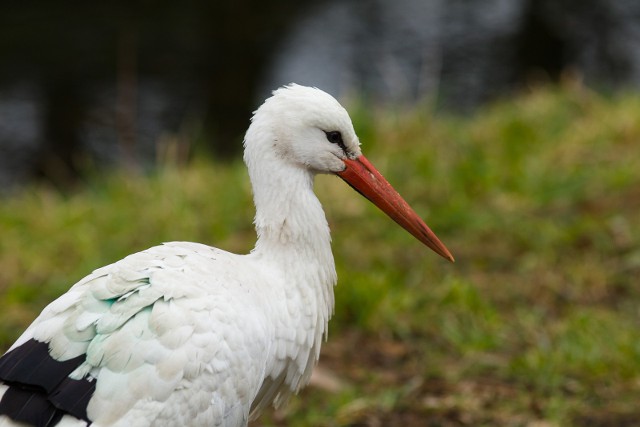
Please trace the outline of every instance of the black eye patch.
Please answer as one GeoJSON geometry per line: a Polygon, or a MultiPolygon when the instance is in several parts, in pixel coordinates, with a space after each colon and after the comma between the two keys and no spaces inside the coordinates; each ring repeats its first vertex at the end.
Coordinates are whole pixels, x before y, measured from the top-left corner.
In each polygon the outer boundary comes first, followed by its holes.
{"type": "Polygon", "coordinates": [[[341,133],[342,132],[336,131],[328,131],[330,132],[325,132],[327,140],[331,143],[336,144],[339,146],[346,152],[346,147],[343,140],[341,133]]]}

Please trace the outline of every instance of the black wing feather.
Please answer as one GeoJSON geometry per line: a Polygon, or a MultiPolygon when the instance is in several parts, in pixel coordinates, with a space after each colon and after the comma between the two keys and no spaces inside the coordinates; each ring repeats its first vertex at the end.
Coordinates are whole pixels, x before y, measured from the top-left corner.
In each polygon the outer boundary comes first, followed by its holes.
{"type": "Polygon", "coordinates": [[[61,419],[64,414],[69,414],[90,423],[86,410],[89,401],[95,390],[95,381],[88,379],[76,380],[68,378],[69,374],[85,361],[87,356],[83,355],[64,361],[59,361],[50,356],[48,344],[31,339],[20,346],[10,351],[0,358],[0,380],[10,386],[0,401],[0,415],[5,415],[14,420],[44,427],[53,426],[61,419]]]}
{"type": "Polygon", "coordinates": [[[87,414],[87,407],[92,396],[95,390],[96,382],[88,379],[76,380],[66,378],[49,397],[50,402],[55,406],[79,419],[90,421],[87,414]]]}
{"type": "Polygon", "coordinates": [[[0,414],[8,416],[12,420],[21,422],[36,426],[53,426],[61,419],[63,412],[54,407],[45,397],[44,393],[15,386],[11,386],[4,394],[0,403],[0,414]]]}

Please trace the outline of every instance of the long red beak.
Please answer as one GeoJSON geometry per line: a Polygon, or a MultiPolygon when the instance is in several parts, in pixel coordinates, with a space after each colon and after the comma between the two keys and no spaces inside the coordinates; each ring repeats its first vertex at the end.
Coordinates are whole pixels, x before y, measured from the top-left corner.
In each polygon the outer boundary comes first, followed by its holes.
{"type": "Polygon", "coordinates": [[[344,159],[346,167],[344,171],[336,173],[348,184],[378,207],[397,223],[419,240],[434,251],[449,261],[454,262],[454,258],[445,246],[408,204],[364,156],[360,155],[357,159],[344,159]]]}

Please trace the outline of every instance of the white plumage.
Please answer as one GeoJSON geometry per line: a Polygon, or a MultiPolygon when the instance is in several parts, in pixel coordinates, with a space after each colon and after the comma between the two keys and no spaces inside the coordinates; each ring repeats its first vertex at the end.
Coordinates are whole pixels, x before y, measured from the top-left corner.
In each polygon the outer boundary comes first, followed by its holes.
{"type": "Polygon", "coordinates": [[[336,276],[328,226],[321,206],[313,191],[313,178],[318,173],[338,174],[423,242],[452,261],[448,251],[408,207],[361,154],[358,140],[348,114],[333,97],[317,89],[293,85],[279,89],[256,111],[245,138],[245,157],[253,187],[258,239],[254,250],[248,255],[237,255],[197,243],[174,242],[150,248],[92,272],[46,308],[0,361],[0,426],[20,425],[15,419],[38,425],[152,426],[243,426],[269,404],[280,405],[308,382],[333,310],[336,276]]]}

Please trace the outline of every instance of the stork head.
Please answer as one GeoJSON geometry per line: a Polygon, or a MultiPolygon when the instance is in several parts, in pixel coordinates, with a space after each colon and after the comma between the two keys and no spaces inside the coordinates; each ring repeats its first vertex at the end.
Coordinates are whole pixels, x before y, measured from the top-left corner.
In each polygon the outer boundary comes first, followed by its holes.
{"type": "Polygon", "coordinates": [[[271,150],[282,159],[318,173],[336,173],[345,169],[344,159],[357,157],[361,154],[358,140],[348,113],[335,98],[320,89],[291,84],[274,91],[273,96],[267,99],[254,114],[245,142],[246,149],[254,140],[259,142],[260,138],[250,138],[253,131],[264,135],[270,135],[271,150]]]}
{"type": "Polygon", "coordinates": [[[291,84],[275,91],[254,114],[251,125],[245,137],[245,160],[251,171],[252,165],[258,157],[273,156],[296,167],[303,168],[315,173],[325,173],[336,174],[419,240],[444,258],[453,261],[452,255],[431,230],[386,180],[362,154],[360,148],[360,143],[347,112],[335,98],[320,89],[291,84]]]}

